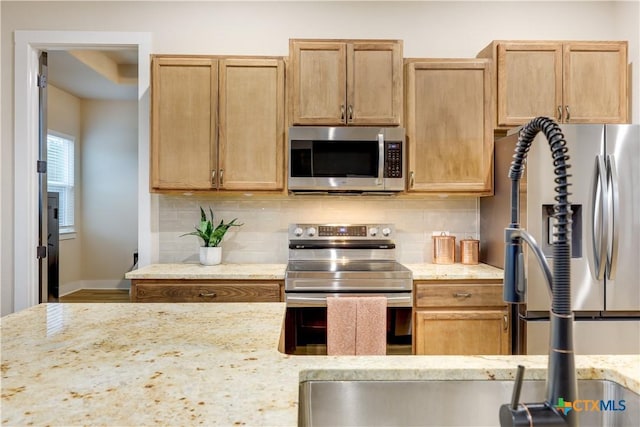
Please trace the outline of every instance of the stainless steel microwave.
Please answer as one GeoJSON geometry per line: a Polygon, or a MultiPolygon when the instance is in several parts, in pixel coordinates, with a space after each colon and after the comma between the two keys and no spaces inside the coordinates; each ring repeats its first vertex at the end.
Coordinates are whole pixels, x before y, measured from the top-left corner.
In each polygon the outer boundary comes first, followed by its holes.
{"type": "Polygon", "coordinates": [[[289,127],[288,149],[289,155],[288,189],[293,192],[398,192],[405,190],[405,128],[374,127],[289,127]]]}

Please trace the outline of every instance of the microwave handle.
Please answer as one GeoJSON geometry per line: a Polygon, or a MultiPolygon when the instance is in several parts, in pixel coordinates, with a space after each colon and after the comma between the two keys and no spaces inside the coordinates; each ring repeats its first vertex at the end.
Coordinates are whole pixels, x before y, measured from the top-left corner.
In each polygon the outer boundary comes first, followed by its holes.
{"type": "Polygon", "coordinates": [[[385,147],[384,140],[384,136],[383,132],[378,134],[379,156],[378,173],[378,177],[376,181],[376,185],[382,185],[384,181],[384,172],[385,156],[384,145],[385,147]]]}

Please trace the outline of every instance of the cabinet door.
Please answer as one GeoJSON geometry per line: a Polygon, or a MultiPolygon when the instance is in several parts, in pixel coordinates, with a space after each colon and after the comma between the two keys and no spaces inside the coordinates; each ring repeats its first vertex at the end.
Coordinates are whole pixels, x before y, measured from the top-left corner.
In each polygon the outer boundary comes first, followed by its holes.
{"type": "Polygon", "coordinates": [[[155,189],[180,189],[191,190],[208,189],[212,188],[211,175],[216,161],[217,107],[218,65],[216,60],[203,58],[156,58],[152,61],[151,142],[151,186],[155,189]]]}
{"type": "Polygon", "coordinates": [[[283,188],[284,172],[284,62],[278,59],[220,59],[219,110],[220,121],[219,130],[219,150],[218,183],[220,189],[233,190],[274,190],[283,188]]]}
{"type": "Polygon", "coordinates": [[[334,42],[316,42],[292,40],[290,46],[292,77],[291,97],[292,121],[293,125],[338,125],[345,124],[346,110],[346,43],[334,42]]]}
{"type": "Polygon", "coordinates": [[[493,138],[492,119],[490,104],[490,61],[482,59],[467,60],[440,60],[407,63],[407,113],[406,117],[409,173],[409,192],[463,193],[487,194],[491,191],[493,138]]]}
{"type": "Polygon", "coordinates": [[[627,123],[628,100],[627,95],[627,43],[572,43],[564,45],[564,60],[563,64],[564,76],[563,84],[564,96],[564,121],[568,123],[627,123]]]}
{"type": "Polygon", "coordinates": [[[420,310],[416,311],[415,320],[415,351],[417,355],[492,355],[509,354],[509,327],[508,314],[506,310],[475,310],[441,311],[420,310]]]}
{"type": "Polygon", "coordinates": [[[498,47],[497,105],[498,125],[505,126],[525,124],[530,120],[538,116],[546,116],[561,120],[561,113],[557,110],[562,107],[562,45],[558,43],[501,43],[498,47]]]}
{"type": "Polygon", "coordinates": [[[402,45],[399,40],[396,42],[356,42],[347,44],[347,123],[357,125],[399,125],[402,116],[402,45]]]}

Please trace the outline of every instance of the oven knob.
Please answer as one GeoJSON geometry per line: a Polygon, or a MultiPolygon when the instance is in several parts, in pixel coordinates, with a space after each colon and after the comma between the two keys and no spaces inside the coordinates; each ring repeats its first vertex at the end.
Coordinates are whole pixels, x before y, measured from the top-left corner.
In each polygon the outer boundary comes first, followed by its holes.
{"type": "Polygon", "coordinates": [[[382,230],[382,234],[386,237],[388,237],[391,233],[391,232],[390,228],[383,228],[382,230]]]}
{"type": "Polygon", "coordinates": [[[294,229],[294,232],[295,236],[299,237],[303,235],[303,229],[299,227],[298,227],[294,229]]]}
{"type": "Polygon", "coordinates": [[[376,227],[371,227],[369,230],[369,232],[370,236],[375,237],[378,233],[378,228],[376,227]]]}
{"type": "Polygon", "coordinates": [[[315,236],[316,232],[316,228],[314,227],[309,227],[307,230],[307,235],[311,237],[315,236]]]}

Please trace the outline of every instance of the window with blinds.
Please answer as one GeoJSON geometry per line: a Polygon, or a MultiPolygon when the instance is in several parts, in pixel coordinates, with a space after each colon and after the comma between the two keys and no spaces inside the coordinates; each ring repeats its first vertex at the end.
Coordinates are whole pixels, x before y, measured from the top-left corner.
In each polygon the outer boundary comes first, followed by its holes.
{"type": "Polygon", "coordinates": [[[59,192],[59,221],[60,233],[71,233],[75,231],[74,224],[74,138],[70,136],[49,131],[47,138],[47,184],[49,192],[59,192]]]}

